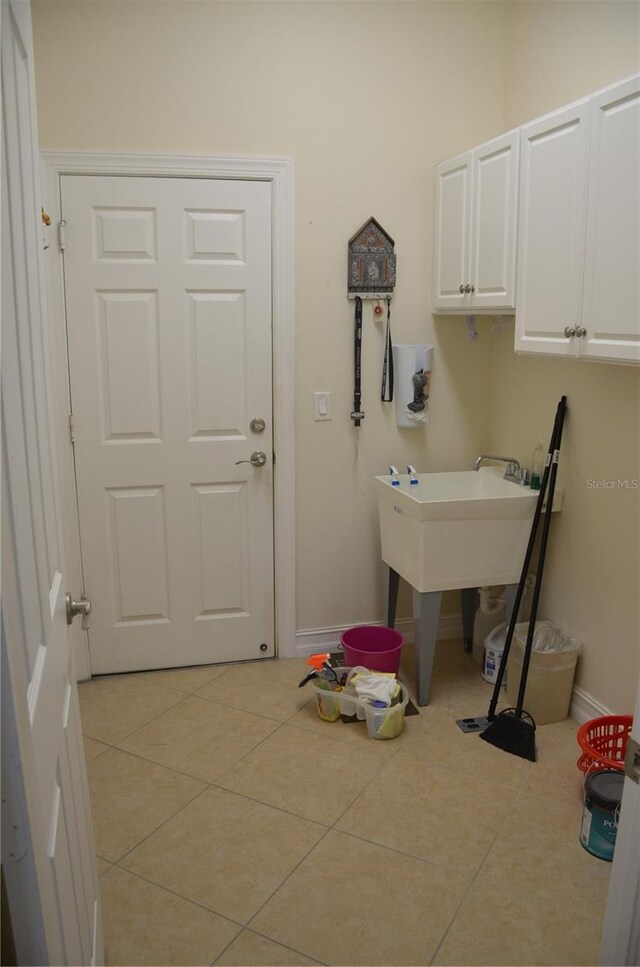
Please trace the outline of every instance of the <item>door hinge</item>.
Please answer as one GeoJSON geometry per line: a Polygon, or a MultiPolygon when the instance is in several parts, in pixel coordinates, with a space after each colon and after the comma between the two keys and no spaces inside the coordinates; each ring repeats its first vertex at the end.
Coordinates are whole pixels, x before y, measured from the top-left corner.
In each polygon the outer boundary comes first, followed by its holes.
{"type": "Polygon", "coordinates": [[[65,219],[61,219],[58,224],[58,233],[59,247],[61,251],[64,251],[66,247],[66,239],[65,228],[67,223],[65,219]]]}
{"type": "Polygon", "coordinates": [[[625,758],[625,763],[624,774],[634,782],[640,785],[640,743],[629,736],[627,742],[625,758]]]}
{"type": "Polygon", "coordinates": [[[76,420],[73,414],[69,414],[69,428],[70,441],[73,445],[75,442],[76,420]]]}

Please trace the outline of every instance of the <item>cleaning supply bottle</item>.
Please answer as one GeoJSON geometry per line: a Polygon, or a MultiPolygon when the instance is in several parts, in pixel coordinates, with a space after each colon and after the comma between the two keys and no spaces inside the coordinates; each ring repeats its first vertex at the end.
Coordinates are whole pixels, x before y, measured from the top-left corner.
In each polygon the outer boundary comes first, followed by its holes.
{"type": "Polygon", "coordinates": [[[530,486],[532,490],[539,491],[544,468],[544,451],[543,444],[539,443],[535,448],[533,452],[530,486]]]}

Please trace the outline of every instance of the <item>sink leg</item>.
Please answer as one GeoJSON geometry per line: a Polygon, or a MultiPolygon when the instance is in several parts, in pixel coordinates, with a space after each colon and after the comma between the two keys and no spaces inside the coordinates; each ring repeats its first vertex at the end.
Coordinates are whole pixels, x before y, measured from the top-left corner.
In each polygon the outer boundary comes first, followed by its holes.
{"type": "Polygon", "coordinates": [[[386,600],[387,611],[386,616],[386,626],[390,628],[394,628],[397,603],[399,583],[399,573],[386,564],[384,566],[384,596],[386,600]]]}
{"type": "Polygon", "coordinates": [[[464,648],[465,652],[472,652],[475,613],[477,609],[478,588],[462,588],[461,593],[462,620],[464,648]]]}
{"type": "Polygon", "coordinates": [[[505,586],[505,619],[508,625],[511,618],[518,588],[518,584],[509,584],[505,586]]]}
{"type": "Polygon", "coordinates": [[[419,706],[425,706],[429,702],[431,682],[442,594],[442,591],[426,592],[419,592],[413,589],[413,611],[415,623],[415,655],[417,702],[419,706]]]}

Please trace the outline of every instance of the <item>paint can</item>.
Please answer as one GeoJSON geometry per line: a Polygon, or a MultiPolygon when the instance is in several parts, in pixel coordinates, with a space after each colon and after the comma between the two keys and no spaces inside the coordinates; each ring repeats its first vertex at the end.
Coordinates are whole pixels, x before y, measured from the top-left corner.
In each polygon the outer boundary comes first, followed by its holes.
{"type": "Polygon", "coordinates": [[[624,774],[618,770],[598,770],[586,775],[584,787],[584,802],[580,835],[580,843],[589,852],[599,858],[609,862],[613,859],[624,780],[624,774]]]}

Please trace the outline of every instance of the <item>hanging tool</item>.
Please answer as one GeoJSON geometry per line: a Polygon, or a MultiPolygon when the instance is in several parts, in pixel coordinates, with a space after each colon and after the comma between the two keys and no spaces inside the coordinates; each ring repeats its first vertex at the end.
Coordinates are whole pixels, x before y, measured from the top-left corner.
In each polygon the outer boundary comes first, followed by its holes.
{"type": "Polygon", "coordinates": [[[381,400],[384,402],[392,402],[394,395],[394,372],[393,351],[390,327],[390,312],[391,298],[387,296],[387,323],[385,341],[385,348],[383,364],[381,390],[381,400]],[[387,391],[387,374],[388,376],[388,394],[387,391]]]}
{"type": "Polygon", "coordinates": [[[358,296],[355,297],[355,322],[354,345],[354,409],[351,415],[355,427],[360,427],[361,422],[364,418],[364,413],[361,409],[361,361],[362,339],[362,299],[358,296]]]}

